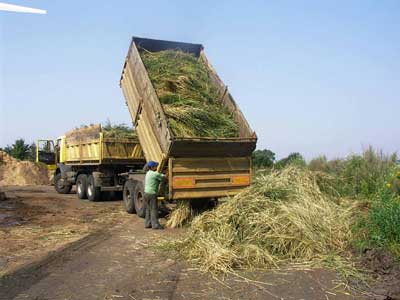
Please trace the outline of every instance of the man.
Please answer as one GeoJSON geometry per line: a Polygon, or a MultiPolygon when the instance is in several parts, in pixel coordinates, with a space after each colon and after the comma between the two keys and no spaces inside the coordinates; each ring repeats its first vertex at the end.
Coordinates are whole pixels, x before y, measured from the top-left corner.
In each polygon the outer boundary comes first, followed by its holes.
{"type": "Polygon", "coordinates": [[[160,173],[156,171],[157,169],[158,163],[150,160],[147,164],[148,170],[145,177],[145,187],[144,192],[145,192],[144,196],[145,204],[144,202],[145,210],[145,228],[159,229],[163,229],[159,222],[158,217],[158,211],[157,194],[159,185],[166,177],[165,175],[160,173]]]}

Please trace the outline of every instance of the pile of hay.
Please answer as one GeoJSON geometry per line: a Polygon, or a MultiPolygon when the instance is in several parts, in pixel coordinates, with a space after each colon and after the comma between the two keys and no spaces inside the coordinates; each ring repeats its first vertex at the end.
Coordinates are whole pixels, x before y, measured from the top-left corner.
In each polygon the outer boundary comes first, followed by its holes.
{"type": "Polygon", "coordinates": [[[168,50],[157,52],[150,52],[143,50],[141,56],[144,64],[169,121],[171,128],[176,136],[183,137],[213,137],[218,138],[239,137],[239,128],[232,115],[220,102],[218,98],[218,91],[210,80],[207,68],[200,60],[193,55],[176,50],[168,50]]]}
{"type": "Polygon", "coordinates": [[[195,214],[195,213],[190,204],[189,200],[183,200],[185,201],[180,201],[177,203],[177,207],[171,212],[166,223],[166,227],[171,228],[177,228],[182,227],[190,222],[195,214]]]}
{"type": "Polygon", "coordinates": [[[351,209],[342,208],[320,191],[314,177],[311,172],[292,167],[268,174],[259,174],[250,188],[211,211],[198,216],[193,221],[187,235],[184,239],[173,244],[174,248],[181,254],[199,266],[201,270],[215,272],[229,272],[237,268],[241,269],[275,267],[284,262],[305,262],[342,253],[347,247],[351,237],[351,209]]]}
{"type": "Polygon", "coordinates": [[[9,185],[48,185],[50,182],[48,172],[46,165],[40,163],[36,163],[29,161],[21,161],[14,158],[9,155],[4,151],[0,151],[0,186],[9,185]]]}
{"type": "Polygon", "coordinates": [[[128,138],[138,138],[134,129],[124,124],[110,125],[105,124],[107,125],[102,126],[102,130],[104,137],[109,138],[115,138],[119,139],[128,138]]]}

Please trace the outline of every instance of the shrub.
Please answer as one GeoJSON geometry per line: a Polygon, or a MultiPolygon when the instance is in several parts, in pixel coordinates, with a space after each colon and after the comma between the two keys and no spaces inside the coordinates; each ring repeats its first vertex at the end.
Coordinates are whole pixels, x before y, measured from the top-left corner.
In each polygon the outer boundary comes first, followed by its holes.
{"type": "Polygon", "coordinates": [[[253,163],[254,167],[259,168],[269,168],[273,167],[275,159],[275,153],[270,150],[266,149],[262,150],[257,150],[253,152],[253,163]]]}
{"type": "Polygon", "coordinates": [[[359,237],[357,241],[358,245],[362,248],[374,246],[387,248],[399,256],[400,251],[400,196],[393,191],[391,183],[387,183],[381,187],[381,188],[372,201],[371,206],[366,216],[361,218],[356,229],[358,233],[359,237]]]}
{"type": "Polygon", "coordinates": [[[17,139],[11,146],[7,145],[4,150],[5,152],[15,158],[20,160],[24,160],[31,159],[33,150],[34,144],[33,145],[26,144],[24,139],[17,139]]]}
{"type": "Polygon", "coordinates": [[[301,154],[297,152],[293,152],[295,153],[290,153],[287,157],[280,160],[275,164],[275,168],[278,169],[282,169],[286,167],[291,165],[301,167],[306,166],[306,164],[305,160],[301,154]]]}
{"type": "Polygon", "coordinates": [[[344,159],[336,159],[328,161],[325,156],[318,157],[310,161],[308,168],[313,171],[318,171],[325,172],[336,177],[335,188],[341,196],[370,198],[374,196],[387,179],[393,169],[396,165],[397,156],[395,153],[388,155],[380,151],[373,149],[371,146],[360,155],[358,154],[353,154],[344,159]]]}

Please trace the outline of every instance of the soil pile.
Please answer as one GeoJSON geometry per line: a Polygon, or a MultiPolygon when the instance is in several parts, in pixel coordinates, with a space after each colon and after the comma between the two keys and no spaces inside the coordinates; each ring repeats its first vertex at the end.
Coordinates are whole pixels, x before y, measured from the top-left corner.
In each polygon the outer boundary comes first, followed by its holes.
{"type": "Polygon", "coordinates": [[[176,136],[183,137],[201,137],[230,138],[239,136],[239,128],[232,115],[219,101],[219,94],[209,76],[208,71],[204,63],[194,55],[175,50],[164,50],[166,51],[154,52],[142,51],[141,57],[161,103],[162,104],[172,130],[176,136]]]}
{"type": "Polygon", "coordinates": [[[366,251],[361,263],[361,267],[365,270],[369,272],[373,281],[370,286],[368,295],[373,299],[380,300],[400,299],[400,262],[395,259],[393,255],[381,249],[371,249],[366,251]]]}
{"type": "Polygon", "coordinates": [[[46,165],[32,162],[28,161],[21,161],[14,158],[9,155],[4,151],[0,151],[0,186],[5,185],[46,185],[50,183],[49,179],[48,172],[46,165]]]}

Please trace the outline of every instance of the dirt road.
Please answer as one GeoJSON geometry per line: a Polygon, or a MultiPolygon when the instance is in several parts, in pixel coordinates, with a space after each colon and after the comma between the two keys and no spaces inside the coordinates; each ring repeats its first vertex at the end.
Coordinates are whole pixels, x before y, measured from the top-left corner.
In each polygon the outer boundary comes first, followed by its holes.
{"type": "Polygon", "coordinates": [[[75,195],[61,195],[54,193],[52,187],[5,188],[10,199],[0,203],[0,259],[3,275],[0,280],[0,299],[70,300],[95,299],[261,299],[355,299],[339,286],[335,273],[324,270],[265,272],[253,272],[245,275],[264,283],[248,282],[241,277],[230,276],[222,283],[207,275],[201,274],[186,263],[167,256],[149,246],[162,238],[173,238],[182,234],[183,230],[173,230],[155,231],[143,228],[143,221],[135,216],[123,213],[121,201],[106,201],[95,203],[78,200],[75,195]]]}

